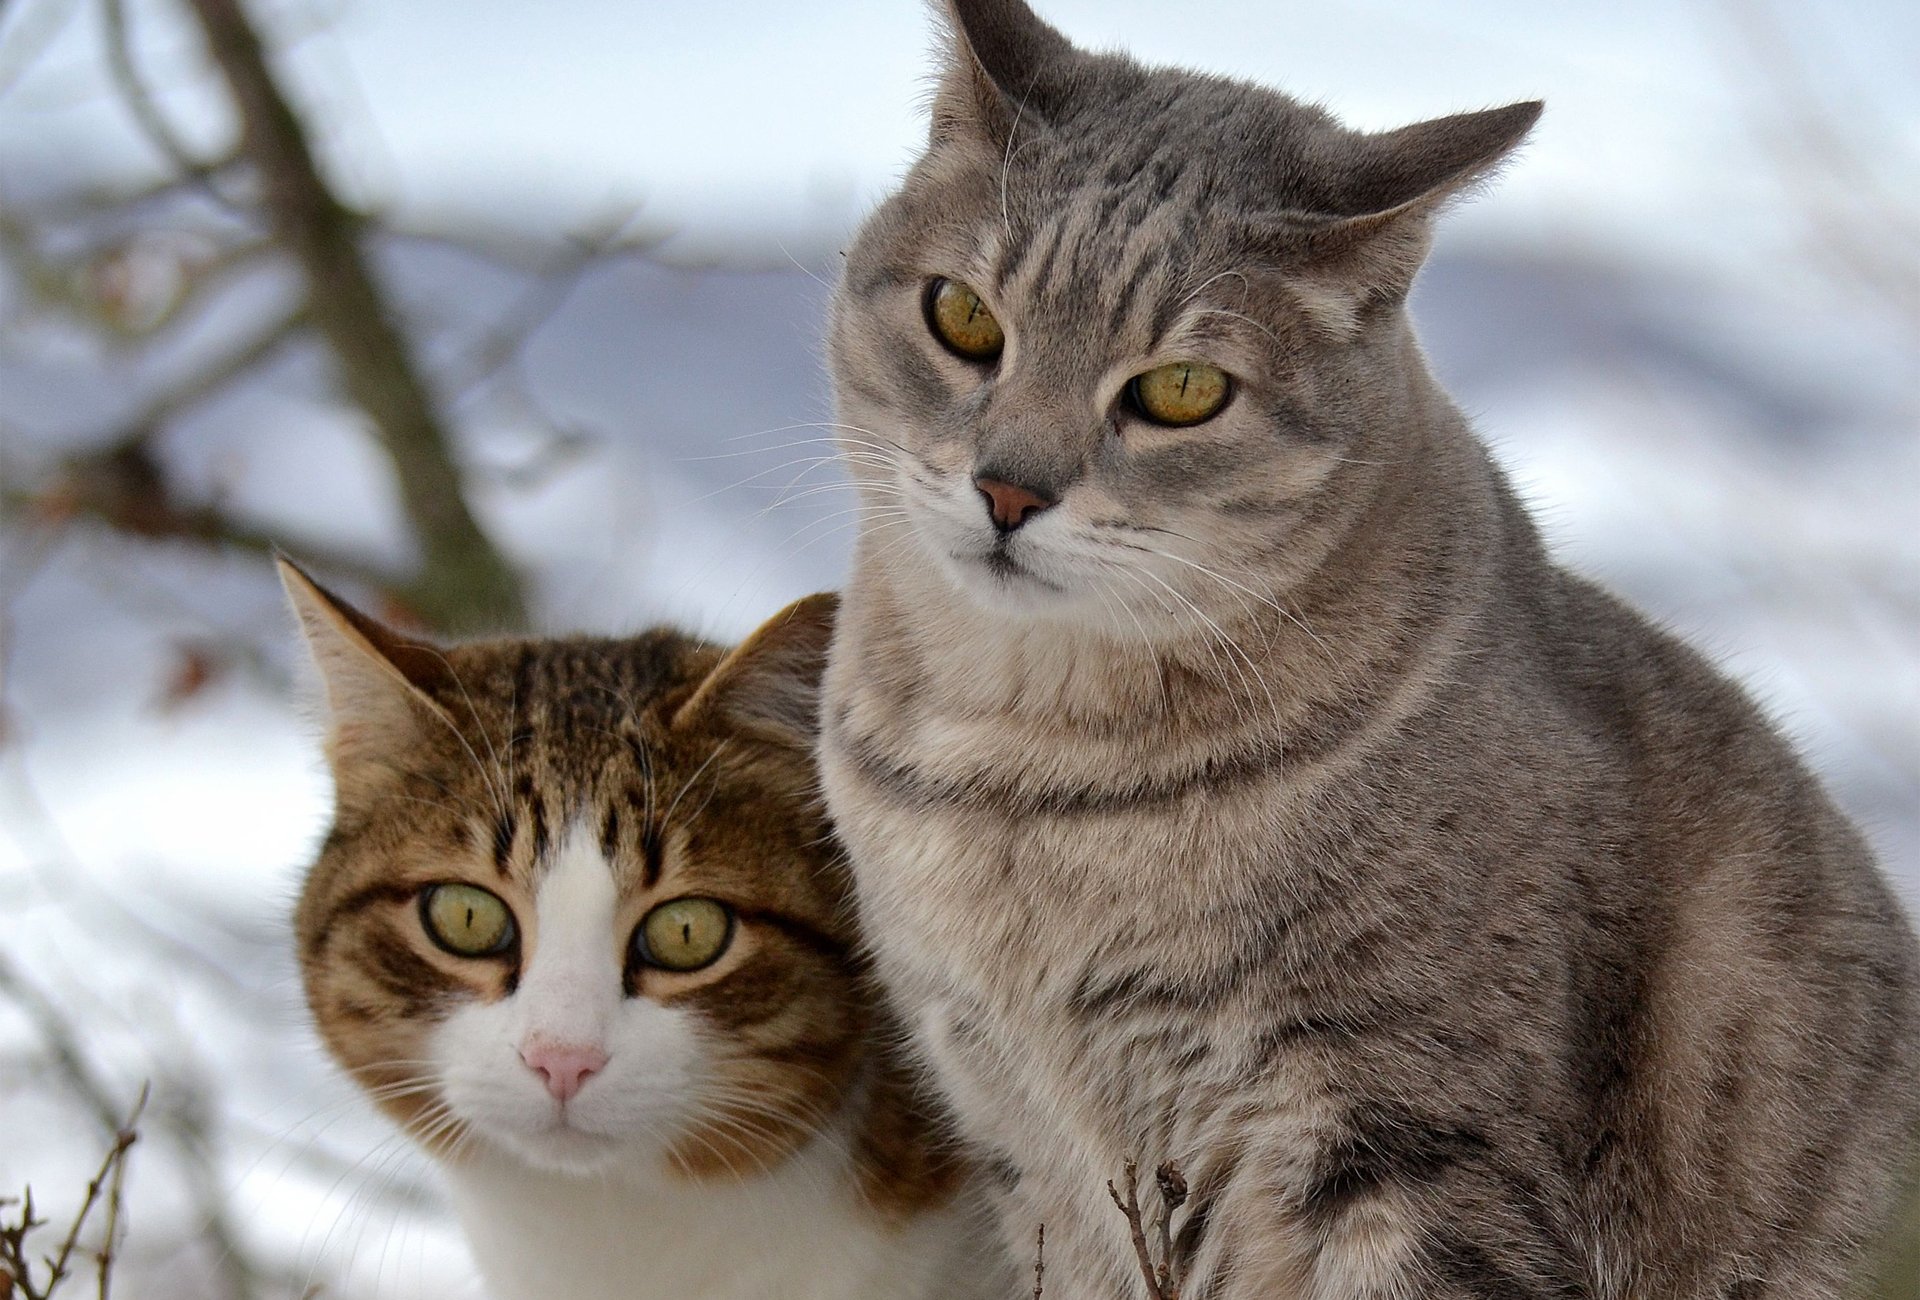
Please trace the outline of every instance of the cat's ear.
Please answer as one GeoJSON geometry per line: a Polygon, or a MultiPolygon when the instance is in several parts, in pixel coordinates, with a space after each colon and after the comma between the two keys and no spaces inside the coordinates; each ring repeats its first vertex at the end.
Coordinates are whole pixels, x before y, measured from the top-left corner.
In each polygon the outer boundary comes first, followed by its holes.
{"type": "Polygon", "coordinates": [[[1325,183],[1332,211],[1280,214],[1278,235],[1288,261],[1303,266],[1300,288],[1311,313],[1337,327],[1350,329],[1368,302],[1397,301],[1406,295],[1429,248],[1433,218],[1448,202],[1487,177],[1520,145],[1543,111],[1540,101],[1528,101],[1490,110],[1462,113],[1379,133],[1347,133],[1315,163],[1328,172],[1325,183]]]}
{"type": "Polygon", "coordinates": [[[955,140],[976,140],[1003,149],[1023,117],[1042,121],[1050,112],[1061,76],[1080,54],[1070,41],[1036,15],[1023,0],[942,0],[947,36],[944,67],[932,106],[931,141],[935,146],[955,140]]]}
{"type": "Polygon", "coordinates": [[[780,611],[724,657],[672,719],[675,728],[718,716],[730,727],[799,748],[810,748],[818,729],[820,688],[839,599],[833,592],[804,597],[780,611]]]}
{"type": "Polygon", "coordinates": [[[385,767],[421,737],[423,728],[454,727],[454,721],[431,692],[449,679],[445,657],[436,647],[408,640],[332,594],[283,555],[275,560],[283,587],[295,613],[324,689],[328,759],[344,791],[349,776],[373,763],[385,767]]]}

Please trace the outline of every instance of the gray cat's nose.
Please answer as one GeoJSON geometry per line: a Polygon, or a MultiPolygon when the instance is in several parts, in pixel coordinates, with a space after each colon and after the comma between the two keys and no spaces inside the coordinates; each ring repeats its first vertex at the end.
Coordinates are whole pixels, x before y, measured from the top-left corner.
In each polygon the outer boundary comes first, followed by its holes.
{"type": "Polygon", "coordinates": [[[1012,533],[1030,517],[1056,505],[1057,498],[1031,488],[983,475],[975,479],[975,485],[987,503],[989,514],[997,530],[1003,534],[1012,533]]]}

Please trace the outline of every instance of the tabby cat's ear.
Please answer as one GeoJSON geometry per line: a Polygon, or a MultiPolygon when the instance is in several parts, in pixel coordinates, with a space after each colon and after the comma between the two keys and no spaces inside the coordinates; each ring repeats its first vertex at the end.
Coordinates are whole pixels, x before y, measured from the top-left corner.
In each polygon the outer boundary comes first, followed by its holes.
{"type": "Polygon", "coordinates": [[[1006,146],[1019,120],[1043,121],[1052,109],[1062,75],[1080,53],[1063,35],[1039,18],[1022,0],[944,0],[948,38],[944,68],[932,107],[931,142],[936,145],[956,140],[977,140],[1000,150],[1006,146]]]}
{"type": "Polygon", "coordinates": [[[444,656],[435,646],[409,641],[326,590],[283,555],[276,560],[283,587],[295,613],[324,688],[327,722],[327,756],[344,793],[352,777],[372,765],[388,766],[423,734],[422,729],[454,726],[453,720],[430,692],[450,677],[444,656]]]}
{"type": "Polygon", "coordinates": [[[1327,172],[1324,183],[1332,211],[1279,213],[1270,234],[1284,261],[1303,267],[1301,289],[1312,314],[1339,328],[1351,328],[1367,303],[1403,299],[1430,248],[1432,218],[1447,202],[1490,174],[1521,143],[1542,112],[1540,101],[1528,101],[1490,110],[1462,113],[1379,133],[1347,133],[1315,163],[1327,172]]]}
{"type": "Polygon", "coordinates": [[[674,716],[671,726],[678,727],[719,718],[727,727],[800,748],[810,748],[818,729],[819,694],[838,603],[835,593],[820,593],[794,602],[767,621],[721,661],[674,716]]]}

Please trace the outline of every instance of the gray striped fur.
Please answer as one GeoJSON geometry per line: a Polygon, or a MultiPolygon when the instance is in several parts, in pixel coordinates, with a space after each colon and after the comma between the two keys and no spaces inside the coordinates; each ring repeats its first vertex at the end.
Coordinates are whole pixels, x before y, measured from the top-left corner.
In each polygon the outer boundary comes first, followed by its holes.
{"type": "Polygon", "coordinates": [[[1526,104],[1368,136],[1267,89],[1078,51],[1014,0],[957,0],[928,150],[850,247],[829,347],[864,524],[829,666],[822,759],[830,807],[855,863],[864,932],[936,1078],[999,1181],[1006,1241],[1023,1256],[1046,1223],[1048,1300],[1111,1300],[1140,1293],[1124,1225],[1104,1190],[1128,1159],[1180,1162],[1195,1195],[1174,1228],[1189,1300],[1816,1300],[1839,1296],[1887,1207],[1920,1112],[1914,940],[1860,838],[1753,704],[1694,652],[1550,559],[1510,488],[1426,369],[1402,307],[1438,207],[1497,165],[1538,115],[1526,104]],[[1234,376],[1234,396],[1218,417],[1188,429],[1154,428],[1126,411],[1124,381],[1167,359],[1204,359],[1234,376]],[[1006,329],[1005,353],[986,366],[941,350],[921,309],[934,276],[971,284],[1006,329]],[[1060,503],[998,538],[971,482],[979,474],[1039,489],[1060,503]]]}

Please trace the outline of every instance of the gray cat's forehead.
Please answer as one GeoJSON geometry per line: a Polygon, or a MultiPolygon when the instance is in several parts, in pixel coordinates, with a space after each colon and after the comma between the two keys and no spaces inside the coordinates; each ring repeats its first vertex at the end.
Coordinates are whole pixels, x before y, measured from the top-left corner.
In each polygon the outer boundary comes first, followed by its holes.
{"type": "Polygon", "coordinates": [[[1312,154],[1337,146],[1342,131],[1328,114],[1259,85],[1174,69],[1147,68],[1117,55],[1087,58],[1042,115],[1023,113],[1001,164],[1020,179],[1025,196],[1042,200],[1104,189],[1166,189],[1181,183],[1231,207],[1260,211],[1317,207],[1325,198],[1316,192],[1312,154]]]}

